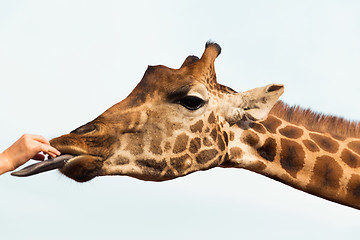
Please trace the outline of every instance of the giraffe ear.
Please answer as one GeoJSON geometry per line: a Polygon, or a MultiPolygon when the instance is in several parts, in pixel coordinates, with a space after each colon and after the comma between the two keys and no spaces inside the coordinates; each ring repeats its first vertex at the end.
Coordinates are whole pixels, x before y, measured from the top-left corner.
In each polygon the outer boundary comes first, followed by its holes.
{"type": "Polygon", "coordinates": [[[226,119],[229,123],[234,123],[241,120],[245,115],[249,120],[256,121],[260,121],[266,118],[270,111],[284,91],[284,86],[282,85],[273,84],[263,87],[257,88],[244,92],[233,95],[227,95],[228,99],[224,105],[223,111],[226,119]]]}

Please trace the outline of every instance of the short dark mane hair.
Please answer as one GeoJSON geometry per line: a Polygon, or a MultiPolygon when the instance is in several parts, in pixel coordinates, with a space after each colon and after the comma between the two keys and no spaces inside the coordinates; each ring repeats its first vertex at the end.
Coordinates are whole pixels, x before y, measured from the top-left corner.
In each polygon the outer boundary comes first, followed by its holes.
{"type": "Polygon", "coordinates": [[[325,114],[317,113],[309,109],[305,109],[298,106],[290,106],[282,101],[278,101],[273,108],[270,113],[271,114],[276,116],[289,122],[303,126],[312,131],[322,132],[326,132],[336,137],[347,137],[360,138],[360,122],[353,121],[347,120],[343,118],[325,114]]]}

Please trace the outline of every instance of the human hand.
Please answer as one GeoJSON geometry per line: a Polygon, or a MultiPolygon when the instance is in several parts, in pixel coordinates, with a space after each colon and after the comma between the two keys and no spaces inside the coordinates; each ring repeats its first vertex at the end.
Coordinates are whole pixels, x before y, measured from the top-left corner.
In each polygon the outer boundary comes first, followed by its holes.
{"type": "Polygon", "coordinates": [[[58,150],[51,146],[47,140],[41,136],[37,135],[25,134],[11,146],[2,153],[0,155],[0,174],[10,171],[14,170],[18,167],[26,162],[31,159],[40,160],[44,160],[45,156],[39,152],[50,155],[51,157],[55,157],[61,154],[58,150]]]}

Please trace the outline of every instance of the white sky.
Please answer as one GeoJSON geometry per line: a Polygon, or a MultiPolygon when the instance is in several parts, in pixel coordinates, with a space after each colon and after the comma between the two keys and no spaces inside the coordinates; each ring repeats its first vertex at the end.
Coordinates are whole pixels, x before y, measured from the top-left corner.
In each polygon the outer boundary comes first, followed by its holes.
{"type": "MultiPolygon", "coordinates": [[[[206,41],[210,39],[219,43],[223,50],[216,62],[218,81],[240,91],[272,83],[285,83],[286,90],[281,99],[288,103],[308,107],[320,112],[342,116],[354,120],[360,120],[360,1],[354,1],[193,1],[0,1],[0,152],[25,133],[38,133],[49,139],[68,132],[93,119],[109,107],[127,96],[141,78],[147,66],[161,64],[175,68],[179,67],[187,55],[201,55],[206,41]]],[[[161,183],[148,183],[126,177],[103,177],[84,184],[78,184],[54,171],[23,179],[12,177],[8,174],[0,176],[1,201],[0,210],[0,235],[2,239],[73,239],[79,237],[83,239],[113,238],[136,239],[262,239],[267,238],[290,239],[332,239],[358,237],[360,222],[360,212],[301,192],[259,175],[238,169],[216,169],[161,183]]]]}

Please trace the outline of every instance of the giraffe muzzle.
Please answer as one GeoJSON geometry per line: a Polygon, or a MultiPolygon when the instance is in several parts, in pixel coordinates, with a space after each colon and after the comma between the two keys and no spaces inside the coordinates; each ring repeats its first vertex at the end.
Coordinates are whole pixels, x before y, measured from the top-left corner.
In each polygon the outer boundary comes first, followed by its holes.
{"type": "Polygon", "coordinates": [[[48,171],[60,168],[64,166],[70,159],[74,158],[74,156],[69,154],[65,154],[54,158],[37,163],[28,166],[18,171],[12,172],[11,175],[14,176],[21,177],[25,177],[29,176],[48,171]]]}

